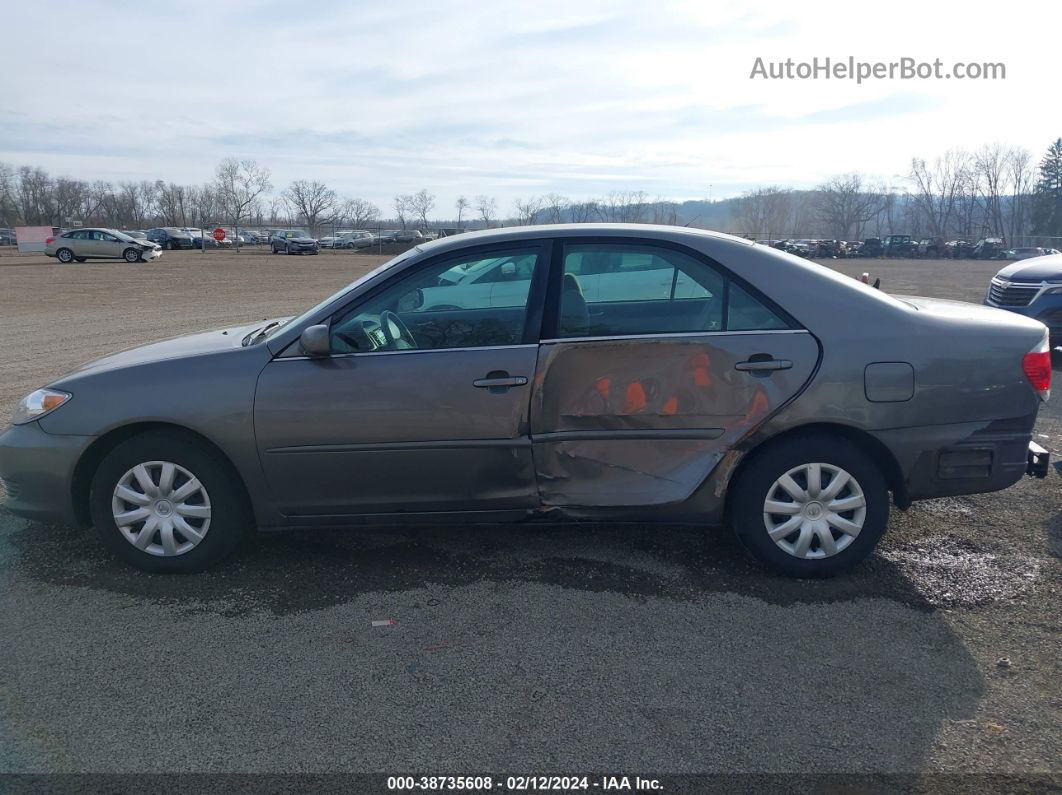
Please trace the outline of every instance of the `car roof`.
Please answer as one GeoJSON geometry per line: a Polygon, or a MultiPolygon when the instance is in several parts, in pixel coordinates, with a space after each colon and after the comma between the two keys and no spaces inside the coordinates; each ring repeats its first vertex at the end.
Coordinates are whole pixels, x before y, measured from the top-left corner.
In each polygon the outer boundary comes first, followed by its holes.
{"type": "Polygon", "coordinates": [[[692,238],[709,239],[753,246],[754,242],[740,237],[698,228],[660,225],[619,223],[572,223],[523,226],[474,231],[429,241],[416,247],[418,251],[436,253],[455,248],[464,248],[472,245],[498,243],[545,237],[599,237],[606,236],[651,238],[676,242],[688,241],[692,238]]]}

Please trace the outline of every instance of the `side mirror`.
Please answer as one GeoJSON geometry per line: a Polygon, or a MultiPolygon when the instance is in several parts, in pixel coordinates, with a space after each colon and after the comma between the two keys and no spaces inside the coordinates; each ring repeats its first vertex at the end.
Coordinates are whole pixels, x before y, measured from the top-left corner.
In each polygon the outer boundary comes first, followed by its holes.
{"type": "Polygon", "coordinates": [[[300,348],[303,354],[313,357],[326,356],[331,353],[331,349],[328,326],[323,324],[306,327],[300,335],[300,348]]]}

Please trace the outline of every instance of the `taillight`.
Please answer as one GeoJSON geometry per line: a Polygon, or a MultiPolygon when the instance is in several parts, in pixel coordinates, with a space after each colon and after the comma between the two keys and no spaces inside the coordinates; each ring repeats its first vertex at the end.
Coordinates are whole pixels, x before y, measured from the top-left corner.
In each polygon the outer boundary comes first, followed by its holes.
{"type": "Polygon", "coordinates": [[[1048,332],[1045,331],[1043,339],[1034,349],[1024,355],[1022,365],[1024,373],[1030,384],[1041,400],[1046,401],[1050,397],[1051,374],[1051,359],[1048,332]]]}
{"type": "Polygon", "coordinates": [[[53,243],[55,241],[55,237],[48,237],[46,240],[46,245],[49,244],[53,243]]]}

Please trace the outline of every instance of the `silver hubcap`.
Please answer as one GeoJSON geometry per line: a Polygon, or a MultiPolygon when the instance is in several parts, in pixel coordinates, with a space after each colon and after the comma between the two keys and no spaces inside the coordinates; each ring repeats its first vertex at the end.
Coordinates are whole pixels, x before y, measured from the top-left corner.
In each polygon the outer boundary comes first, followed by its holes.
{"type": "Polygon", "coordinates": [[[190,471],[172,462],[154,461],[140,464],[127,471],[118,482],[113,494],[112,509],[115,524],[126,539],[138,549],[155,556],[175,556],[185,554],[201,542],[209,529],[211,514],[211,504],[206,489],[190,471]]]}
{"type": "Polygon", "coordinates": [[[764,504],[764,523],[769,536],[782,549],[795,557],[807,559],[825,558],[837,554],[849,546],[860,533],[866,518],[866,500],[860,485],[847,471],[827,463],[811,463],[795,467],[777,479],[768,491],[764,504]]]}

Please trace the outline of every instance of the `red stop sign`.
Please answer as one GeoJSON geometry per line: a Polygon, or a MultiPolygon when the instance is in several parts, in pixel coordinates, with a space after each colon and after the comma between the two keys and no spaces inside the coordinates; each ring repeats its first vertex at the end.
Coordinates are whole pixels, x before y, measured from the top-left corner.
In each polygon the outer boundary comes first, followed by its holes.
{"type": "Polygon", "coordinates": [[[224,229],[220,228],[216,228],[213,232],[213,238],[218,241],[223,241],[226,237],[226,233],[224,229]]]}

